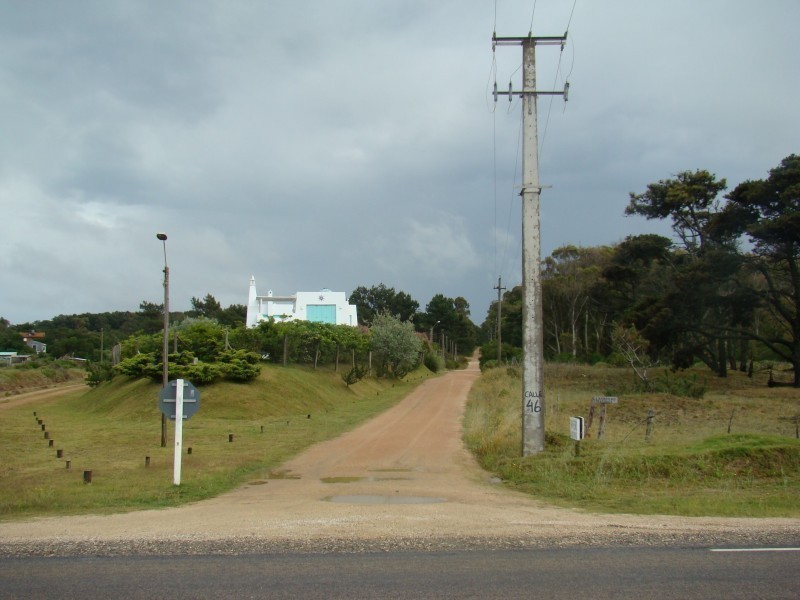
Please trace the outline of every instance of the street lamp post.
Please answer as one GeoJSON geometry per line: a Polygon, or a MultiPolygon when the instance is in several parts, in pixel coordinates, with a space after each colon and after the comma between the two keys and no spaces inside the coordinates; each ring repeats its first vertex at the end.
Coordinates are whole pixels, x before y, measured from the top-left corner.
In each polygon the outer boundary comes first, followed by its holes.
{"type": "Polygon", "coordinates": [[[434,341],[434,336],[433,338],[434,333],[434,329],[436,325],[438,325],[442,321],[438,320],[433,324],[430,329],[430,333],[429,338],[432,344],[434,341]]]}
{"type": "MultiPolygon", "coordinates": [[[[165,388],[168,384],[168,359],[169,325],[169,269],[167,264],[166,245],[167,235],[164,233],[157,233],[157,239],[161,240],[164,248],[164,279],[163,330],[162,369],[162,383],[165,388]]],[[[167,433],[166,416],[162,411],[161,420],[161,447],[166,447],[167,439],[167,433]]]]}

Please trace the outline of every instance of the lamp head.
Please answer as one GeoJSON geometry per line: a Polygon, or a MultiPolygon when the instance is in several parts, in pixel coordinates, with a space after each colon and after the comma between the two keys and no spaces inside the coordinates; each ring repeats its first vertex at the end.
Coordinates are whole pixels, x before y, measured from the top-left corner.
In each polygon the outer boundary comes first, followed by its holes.
{"type": "Polygon", "coordinates": [[[167,239],[167,234],[165,233],[157,233],[157,239],[161,240],[162,241],[166,241],[167,239]]]}

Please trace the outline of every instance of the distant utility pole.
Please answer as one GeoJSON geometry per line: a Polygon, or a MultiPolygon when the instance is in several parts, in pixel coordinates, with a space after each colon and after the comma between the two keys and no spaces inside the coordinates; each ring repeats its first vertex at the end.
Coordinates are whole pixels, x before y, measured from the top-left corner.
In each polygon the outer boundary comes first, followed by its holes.
{"type": "Polygon", "coordinates": [[[523,125],[522,235],[523,239],[523,343],[522,456],[528,456],[543,451],[545,446],[545,406],[543,372],[544,355],[543,346],[543,317],[541,287],[540,196],[541,189],[539,181],[536,96],[541,95],[563,95],[566,101],[568,90],[568,83],[562,91],[545,92],[536,90],[535,45],[559,45],[563,48],[566,41],[566,35],[559,37],[534,37],[530,34],[526,37],[492,37],[493,47],[500,45],[521,45],[523,52],[523,86],[521,91],[513,91],[510,83],[508,92],[498,92],[495,83],[494,94],[495,103],[498,95],[508,95],[510,102],[515,94],[522,98],[523,125]]]}
{"type": "Polygon", "coordinates": [[[507,288],[501,286],[501,277],[498,277],[498,285],[493,289],[496,289],[498,293],[497,312],[497,356],[498,366],[502,360],[502,348],[501,323],[502,291],[507,288]]]}

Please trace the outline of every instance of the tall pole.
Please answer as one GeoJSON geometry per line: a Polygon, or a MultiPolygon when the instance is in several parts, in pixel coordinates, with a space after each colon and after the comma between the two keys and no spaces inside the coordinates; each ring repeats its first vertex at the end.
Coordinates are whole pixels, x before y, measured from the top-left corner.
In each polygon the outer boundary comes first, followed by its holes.
{"type": "Polygon", "coordinates": [[[499,365],[502,361],[502,347],[501,324],[502,291],[506,289],[501,284],[501,277],[498,277],[498,285],[493,289],[496,289],[498,293],[497,310],[497,361],[499,365]]]}
{"type": "Polygon", "coordinates": [[[543,327],[541,289],[540,212],[540,189],[538,167],[538,146],[536,101],[535,44],[532,39],[523,41],[523,142],[522,223],[523,255],[522,264],[524,285],[523,316],[523,428],[522,455],[527,456],[544,451],[545,437],[544,421],[545,413],[543,370],[543,327]]]}
{"type": "MultiPolygon", "coordinates": [[[[162,360],[162,382],[163,388],[167,386],[169,382],[168,368],[169,338],[169,270],[167,262],[166,245],[167,235],[164,233],[158,233],[157,238],[162,241],[164,250],[164,279],[163,283],[164,289],[163,320],[163,337],[162,360]]],[[[161,447],[166,447],[167,441],[167,431],[166,416],[162,411],[161,420],[161,447]]]]}
{"type": "Polygon", "coordinates": [[[434,342],[434,330],[435,326],[439,324],[442,321],[438,320],[433,324],[430,329],[430,333],[429,338],[432,345],[434,342]]]}
{"type": "Polygon", "coordinates": [[[523,86],[521,92],[498,92],[495,84],[495,102],[498,95],[506,94],[510,97],[518,94],[522,99],[523,123],[522,224],[523,248],[522,253],[523,289],[523,365],[522,416],[522,455],[527,456],[542,452],[545,447],[545,405],[543,373],[544,356],[543,345],[543,316],[541,286],[540,188],[538,166],[537,112],[536,101],[537,95],[565,95],[569,87],[565,86],[564,92],[541,92],[536,89],[535,48],[537,44],[559,44],[563,47],[566,37],[550,38],[534,37],[530,35],[522,38],[493,38],[493,44],[513,44],[523,46],[523,86]]]}

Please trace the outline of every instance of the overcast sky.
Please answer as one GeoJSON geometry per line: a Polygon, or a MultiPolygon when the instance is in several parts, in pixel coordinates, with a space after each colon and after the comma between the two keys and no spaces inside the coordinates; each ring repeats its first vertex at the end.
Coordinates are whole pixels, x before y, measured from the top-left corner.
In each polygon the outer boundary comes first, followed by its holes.
{"type": "Polygon", "coordinates": [[[164,253],[155,233],[166,231],[172,310],[188,310],[191,297],[212,294],[224,305],[246,303],[250,276],[255,275],[259,293],[288,294],[325,288],[347,292],[381,283],[409,293],[423,308],[436,293],[467,298],[476,324],[484,320],[499,275],[508,288],[520,282],[520,106],[503,98],[495,105],[489,92],[496,77],[500,90],[520,81],[521,48],[501,47],[492,56],[491,33],[507,36],[546,36],[570,33],[566,48],[541,47],[537,50],[538,88],[547,91],[571,83],[569,100],[539,98],[540,179],[545,188],[542,197],[542,256],[562,245],[611,245],[634,233],[669,233],[668,225],[623,216],[629,193],[684,170],[709,169],[733,187],[746,179],[761,179],[786,156],[800,152],[798,0],[312,0],[298,1],[192,0],[178,1],[0,0],[0,315],[14,323],[48,319],[59,314],[137,309],[141,301],[162,302],[164,253]]]}

